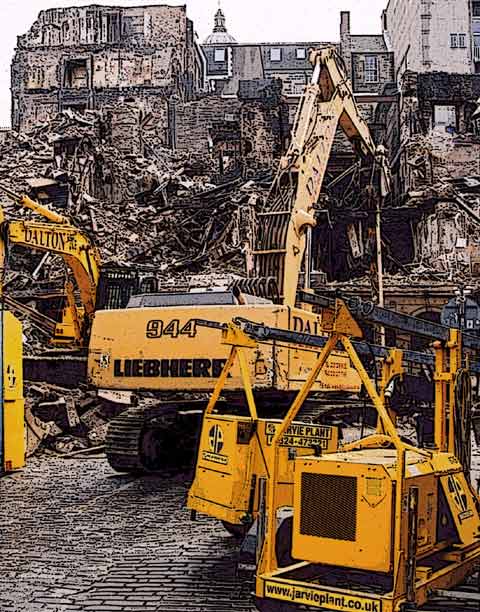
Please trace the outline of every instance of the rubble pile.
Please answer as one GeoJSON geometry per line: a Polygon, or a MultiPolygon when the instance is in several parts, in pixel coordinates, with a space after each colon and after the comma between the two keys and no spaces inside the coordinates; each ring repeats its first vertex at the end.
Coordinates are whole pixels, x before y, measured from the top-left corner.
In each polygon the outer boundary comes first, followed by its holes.
{"type": "MultiPolygon", "coordinates": [[[[268,172],[255,176],[255,168],[250,168],[246,180],[237,171],[225,176],[215,174],[213,160],[206,156],[200,158],[153,146],[151,129],[143,128],[143,119],[137,106],[126,103],[120,108],[115,107],[78,114],[71,110],[64,111],[51,120],[26,133],[10,132],[0,145],[0,181],[16,193],[26,193],[36,200],[69,217],[80,230],[86,231],[99,249],[102,263],[147,269],[156,279],[159,287],[190,287],[192,275],[228,274],[231,280],[244,275],[256,224],[256,215],[269,186],[271,177],[268,172]]],[[[15,246],[11,251],[4,285],[9,296],[35,307],[41,307],[40,295],[62,293],[67,271],[61,257],[15,246]]],[[[44,337],[28,322],[25,329],[27,355],[45,349],[44,337]]],[[[28,210],[19,208],[2,194],[1,199],[7,219],[42,218],[28,210]]]]}
{"type": "MultiPolygon", "coordinates": [[[[90,233],[98,244],[103,262],[144,263],[158,267],[162,272],[180,270],[193,265],[194,271],[205,270],[236,257],[236,267],[242,269],[242,229],[245,218],[254,214],[258,199],[265,193],[269,176],[260,176],[260,183],[238,177],[219,185],[212,183],[213,168],[208,159],[190,159],[187,154],[178,155],[167,149],[155,149],[139,137],[145,155],[138,155],[138,139],[122,139],[116,113],[112,111],[90,111],[82,116],[68,109],[53,120],[25,134],[12,133],[0,148],[0,180],[16,192],[26,192],[53,208],[69,214],[74,224],[90,233]]],[[[17,210],[14,217],[31,214],[17,210]]],[[[3,199],[8,216],[10,204],[3,199]]],[[[244,227],[254,226],[254,219],[244,227]]],[[[44,271],[51,278],[51,268],[44,271]]],[[[123,113],[133,111],[127,106],[123,113]]],[[[131,130],[131,121],[125,124],[131,130]]]]}
{"type": "Polygon", "coordinates": [[[45,383],[25,383],[26,404],[25,408],[27,431],[27,455],[31,455],[41,446],[48,448],[59,453],[65,454],[100,447],[104,444],[108,420],[120,412],[120,407],[99,400],[94,390],[81,389],[68,389],[45,383]]]}

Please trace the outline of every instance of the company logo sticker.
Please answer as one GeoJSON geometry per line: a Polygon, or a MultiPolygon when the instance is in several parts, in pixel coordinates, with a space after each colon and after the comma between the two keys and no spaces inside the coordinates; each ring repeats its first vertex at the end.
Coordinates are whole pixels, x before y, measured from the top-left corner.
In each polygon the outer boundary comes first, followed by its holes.
{"type": "Polygon", "coordinates": [[[210,451],[214,453],[220,453],[223,447],[223,433],[219,425],[217,424],[210,429],[209,436],[209,443],[210,451]]]}
{"type": "Polygon", "coordinates": [[[202,451],[202,459],[211,462],[223,465],[228,465],[228,457],[224,455],[220,454],[224,446],[224,435],[220,426],[217,424],[212,426],[208,434],[208,445],[209,451],[202,451]]]}

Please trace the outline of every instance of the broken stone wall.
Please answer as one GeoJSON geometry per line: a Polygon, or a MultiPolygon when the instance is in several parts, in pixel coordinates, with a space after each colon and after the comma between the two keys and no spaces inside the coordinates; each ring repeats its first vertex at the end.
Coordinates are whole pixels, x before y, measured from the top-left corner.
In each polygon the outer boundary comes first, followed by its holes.
{"type": "Polygon", "coordinates": [[[398,161],[394,170],[401,176],[404,192],[421,189],[439,182],[480,173],[480,138],[472,133],[473,128],[471,118],[476,106],[476,101],[480,96],[480,75],[451,74],[442,72],[422,74],[407,72],[401,82],[402,96],[399,124],[399,149],[394,155],[398,161]]]}
{"type": "Polygon", "coordinates": [[[278,79],[257,79],[248,81],[240,81],[238,97],[242,104],[240,115],[241,149],[244,163],[254,166],[271,166],[273,162],[281,156],[286,147],[289,136],[289,107],[282,99],[282,81],[278,79]]]}
{"type": "Polygon", "coordinates": [[[192,102],[172,104],[172,129],[174,133],[174,148],[182,152],[189,152],[193,156],[208,156],[214,153],[215,148],[227,139],[236,144],[239,149],[240,134],[240,109],[241,103],[235,99],[226,99],[215,95],[211,95],[192,102]]]}
{"type": "MultiPolygon", "coordinates": [[[[425,213],[415,229],[414,238],[416,261],[432,270],[446,273],[450,279],[456,278],[460,275],[465,278],[476,277],[480,276],[480,241],[478,231],[478,225],[464,212],[451,202],[438,202],[433,210],[425,213]]],[[[480,208],[479,204],[473,204],[477,214],[480,208]]]]}
{"type": "Polygon", "coordinates": [[[411,229],[414,246],[414,262],[422,268],[453,282],[463,282],[462,279],[478,276],[478,263],[480,242],[477,238],[478,227],[473,218],[480,208],[478,177],[480,173],[480,138],[473,133],[472,117],[480,91],[480,76],[471,74],[455,74],[440,72],[422,74],[406,71],[400,83],[399,113],[395,104],[386,111],[388,127],[386,140],[390,146],[394,184],[394,202],[407,204],[402,209],[411,211],[411,229]],[[460,191],[473,213],[466,214],[459,199],[460,191]]]}
{"type": "Polygon", "coordinates": [[[151,90],[154,96],[168,98],[173,93],[187,100],[203,87],[203,78],[192,26],[186,16],[186,7],[155,6],[132,8],[90,7],[43,10],[28,33],[19,37],[12,67],[12,121],[15,129],[30,129],[36,121],[49,119],[58,111],[69,107],[79,111],[101,108],[106,94],[120,101],[127,96],[138,99],[142,90],[151,90]]]}
{"type": "Polygon", "coordinates": [[[471,117],[476,107],[476,102],[480,96],[480,76],[473,74],[458,74],[442,72],[419,74],[408,72],[404,77],[402,84],[406,97],[417,98],[418,102],[417,118],[418,122],[418,129],[424,133],[435,126],[435,108],[439,106],[454,106],[456,115],[456,125],[453,126],[457,132],[469,132],[471,117]]]}
{"type": "Polygon", "coordinates": [[[196,101],[184,103],[178,102],[171,104],[171,142],[178,151],[188,153],[193,157],[211,157],[220,163],[219,171],[222,175],[227,167],[222,167],[223,161],[228,167],[233,163],[256,167],[269,166],[282,154],[289,136],[288,108],[281,96],[283,82],[266,78],[240,82],[238,98],[225,98],[215,95],[206,96],[196,101]]]}
{"type": "MultiPolygon", "coordinates": [[[[157,94],[155,89],[150,89],[146,90],[139,88],[133,90],[120,91],[121,95],[117,96],[117,91],[106,89],[99,93],[96,97],[98,110],[104,110],[115,109],[116,113],[121,114],[124,107],[127,106],[131,108],[136,107],[140,115],[140,134],[146,146],[153,150],[156,146],[161,146],[166,147],[170,145],[168,125],[168,117],[169,99],[160,92],[157,94]]],[[[126,130],[123,130],[123,136],[128,137],[126,130]]]]}

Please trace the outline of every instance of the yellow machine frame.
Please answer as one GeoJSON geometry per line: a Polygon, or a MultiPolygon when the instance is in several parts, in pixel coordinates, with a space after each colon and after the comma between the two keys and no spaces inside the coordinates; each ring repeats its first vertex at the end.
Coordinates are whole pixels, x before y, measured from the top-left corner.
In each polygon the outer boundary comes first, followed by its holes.
{"type": "MultiPolygon", "coordinates": [[[[213,517],[233,525],[249,525],[258,515],[261,494],[260,480],[266,478],[273,460],[272,441],[276,431],[281,425],[281,420],[259,418],[253,392],[249,361],[245,349],[258,349],[258,342],[250,338],[231,322],[222,334],[222,343],[231,346],[229,357],[217,381],[204,414],[196,467],[195,478],[188,495],[188,508],[213,517]],[[248,407],[248,417],[229,414],[215,414],[214,410],[237,358],[248,407]]],[[[335,452],[338,447],[338,427],[295,422],[290,430],[286,430],[279,449],[279,464],[277,486],[283,506],[291,506],[293,499],[293,457],[311,454],[313,446],[318,446],[324,452],[335,452]]],[[[312,388],[316,379],[310,376],[308,382],[303,385],[304,398],[312,388]]]]}
{"type": "MultiPolygon", "coordinates": [[[[394,445],[393,458],[388,468],[396,485],[395,503],[392,509],[393,545],[392,590],[381,595],[321,583],[314,563],[304,560],[280,569],[276,559],[276,533],[275,522],[267,519],[275,514],[284,501],[276,485],[280,468],[280,440],[294,419],[308,389],[308,381],[299,393],[272,442],[274,454],[268,477],[265,513],[267,525],[257,570],[256,591],[259,605],[266,600],[272,605],[268,609],[275,610],[274,603],[288,602],[294,606],[302,604],[324,609],[397,612],[405,606],[424,605],[433,590],[444,589],[460,584],[475,567],[480,557],[479,527],[477,501],[455,456],[455,416],[454,387],[455,377],[461,365],[462,345],[460,331],[451,329],[449,342],[444,346],[439,342],[435,343],[436,360],[435,439],[437,448],[433,451],[422,450],[404,443],[400,438],[391,415],[385,406],[385,390],[392,376],[401,374],[401,351],[392,351],[384,366],[381,388],[378,392],[365,370],[349,337],[358,337],[358,327],[343,304],[339,302],[330,327],[330,337],[309,377],[316,378],[324,366],[331,352],[339,342],[350,357],[378,414],[378,426],[375,434],[353,443],[343,446],[340,452],[325,456],[325,461],[335,464],[345,473],[349,470],[348,458],[355,452],[361,462],[361,452],[375,454],[378,458],[387,454],[385,447],[394,445]],[[461,542],[449,549],[436,551],[443,564],[441,569],[433,569],[416,563],[416,542],[412,545],[412,528],[406,518],[419,502],[411,492],[422,484],[407,488],[407,472],[412,478],[411,457],[418,457],[419,467],[414,469],[417,475],[434,473],[443,483],[452,473],[464,498],[465,509],[464,520],[456,518],[456,526],[461,536],[461,542]]],[[[309,461],[302,456],[295,462],[297,471],[309,461]]],[[[294,515],[294,544],[292,552],[295,557],[295,540],[299,519],[294,515]]],[[[300,482],[296,476],[294,497],[298,499],[300,482]]],[[[330,571],[343,564],[348,566],[348,561],[344,558],[342,563],[330,565],[330,571]]],[[[300,541],[296,550],[305,550],[307,545],[300,541]]],[[[317,543],[315,558],[320,554],[317,543]]]]}
{"type": "Polygon", "coordinates": [[[0,330],[2,339],[1,346],[2,354],[1,379],[2,398],[0,408],[0,474],[22,468],[25,464],[24,398],[23,392],[22,357],[22,329],[21,324],[10,312],[3,310],[0,313],[0,322],[4,320],[0,330]]]}

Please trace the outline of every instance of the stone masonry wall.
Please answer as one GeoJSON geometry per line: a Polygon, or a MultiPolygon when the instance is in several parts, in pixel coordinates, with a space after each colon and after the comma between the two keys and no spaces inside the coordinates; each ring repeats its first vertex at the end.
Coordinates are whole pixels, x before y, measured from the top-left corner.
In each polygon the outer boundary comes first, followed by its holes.
{"type": "Polygon", "coordinates": [[[42,11],[28,33],[19,37],[12,68],[13,125],[15,129],[28,129],[33,123],[50,118],[54,113],[67,107],[74,107],[78,110],[100,108],[106,95],[101,92],[110,91],[110,96],[120,101],[127,95],[133,98],[142,98],[140,90],[151,91],[166,98],[173,94],[187,99],[202,87],[192,29],[184,7],[158,6],[131,8],[120,8],[92,6],[42,11]]]}
{"type": "Polygon", "coordinates": [[[185,103],[177,103],[173,106],[174,140],[175,148],[180,151],[189,152],[194,156],[208,155],[213,152],[215,130],[219,131],[221,127],[232,132],[239,133],[240,102],[211,95],[199,100],[185,103]]]}

